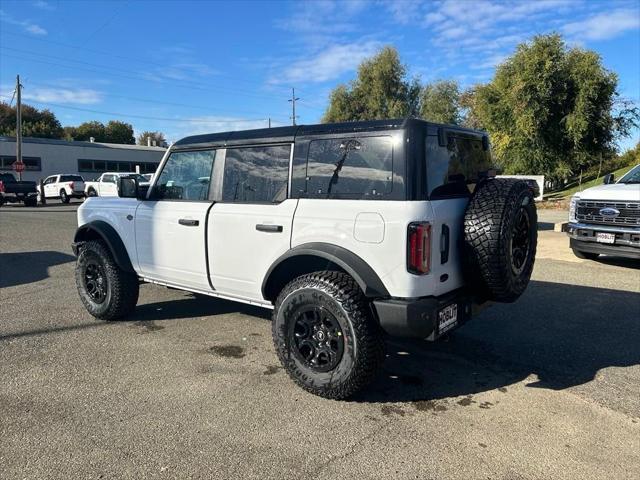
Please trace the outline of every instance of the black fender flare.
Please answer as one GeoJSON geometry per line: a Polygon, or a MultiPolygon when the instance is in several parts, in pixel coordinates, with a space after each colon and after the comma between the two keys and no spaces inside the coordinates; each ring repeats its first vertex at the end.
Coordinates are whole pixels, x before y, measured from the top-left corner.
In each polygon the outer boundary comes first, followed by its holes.
{"type": "Polygon", "coordinates": [[[115,229],[105,221],[97,220],[83,225],[78,228],[75,234],[72,246],[74,254],[78,255],[78,248],[81,243],[98,238],[106,244],[119,268],[127,272],[135,273],[130,259],[124,243],[115,229]]]}
{"type": "MultiPolygon", "coordinates": [[[[289,260],[298,257],[303,262],[308,258],[322,259],[334,264],[341,268],[356,281],[366,297],[371,298],[386,298],[390,295],[380,278],[369,264],[356,254],[342,247],[330,244],[318,242],[313,242],[300,245],[291,249],[277,259],[269,268],[264,278],[261,289],[264,299],[275,300],[271,291],[272,282],[277,275],[279,267],[289,260]]],[[[297,267],[304,269],[298,262],[297,267]]]]}

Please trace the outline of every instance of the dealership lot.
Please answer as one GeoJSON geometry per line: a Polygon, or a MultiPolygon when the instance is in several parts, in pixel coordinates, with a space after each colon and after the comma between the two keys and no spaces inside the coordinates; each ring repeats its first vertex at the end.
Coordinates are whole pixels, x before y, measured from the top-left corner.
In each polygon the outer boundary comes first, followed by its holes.
{"type": "Polygon", "coordinates": [[[367,390],[348,402],[329,401],[306,394],[285,377],[273,351],[268,311],[144,284],[137,310],[130,322],[104,323],[91,318],[78,301],[73,275],[74,260],[70,250],[78,204],[64,205],[50,201],[45,208],[3,207],[0,211],[0,420],[0,460],[4,478],[298,478],[551,478],[631,478],[640,467],[640,261],[610,259],[591,263],[572,256],[565,236],[552,230],[558,214],[541,211],[539,255],[529,291],[515,304],[491,306],[444,343],[390,340],[384,374],[367,390]]]}

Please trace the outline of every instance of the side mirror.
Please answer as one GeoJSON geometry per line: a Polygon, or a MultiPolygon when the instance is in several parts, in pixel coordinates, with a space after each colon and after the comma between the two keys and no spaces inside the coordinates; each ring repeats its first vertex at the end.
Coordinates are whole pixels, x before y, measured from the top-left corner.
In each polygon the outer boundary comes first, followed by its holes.
{"type": "Polygon", "coordinates": [[[147,185],[143,186],[139,185],[137,176],[131,175],[130,176],[124,175],[118,177],[117,184],[118,196],[121,198],[135,198],[139,200],[145,200],[147,195],[148,187],[147,185]]]}
{"type": "Polygon", "coordinates": [[[612,173],[605,175],[603,180],[603,184],[607,185],[609,184],[613,184],[614,182],[614,174],[612,173]]]}

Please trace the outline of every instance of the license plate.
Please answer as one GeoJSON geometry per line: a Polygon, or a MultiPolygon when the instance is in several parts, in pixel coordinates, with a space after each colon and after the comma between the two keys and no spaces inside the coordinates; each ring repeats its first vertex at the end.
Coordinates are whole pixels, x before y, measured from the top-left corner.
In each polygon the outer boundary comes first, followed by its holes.
{"type": "Polygon", "coordinates": [[[458,309],[458,304],[451,304],[438,312],[438,327],[439,335],[449,330],[457,325],[458,321],[457,317],[458,309]]]}
{"type": "Polygon", "coordinates": [[[596,241],[600,243],[613,244],[615,243],[615,234],[609,233],[596,232],[596,241]]]}

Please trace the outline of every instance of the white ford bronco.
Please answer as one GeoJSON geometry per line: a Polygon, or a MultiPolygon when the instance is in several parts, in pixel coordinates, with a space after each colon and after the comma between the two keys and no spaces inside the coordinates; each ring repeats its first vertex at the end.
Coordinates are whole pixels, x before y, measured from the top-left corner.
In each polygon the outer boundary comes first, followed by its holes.
{"type": "Polygon", "coordinates": [[[571,247],[575,255],[580,258],[594,260],[603,254],[640,259],[640,165],[636,165],[616,182],[612,174],[605,175],[603,186],[589,188],[573,196],[570,203],[569,223],[567,227],[571,247]]]}
{"type": "Polygon", "coordinates": [[[537,216],[531,190],[524,181],[493,178],[488,137],[481,132],[411,119],[285,127],[194,136],[178,141],[167,152],[149,187],[139,185],[136,176],[119,178],[119,198],[90,198],[78,209],[78,228],[72,249],[77,256],[76,281],[81,300],[88,311],[99,319],[112,320],[126,317],[136,306],[141,281],[273,309],[273,338],[278,357],[293,380],[307,391],[329,398],[347,398],[371,381],[384,360],[384,334],[434,340],[470,319],[473,303],[515,301],[525,290],[533,268],[537,239],[537,216]]]}

